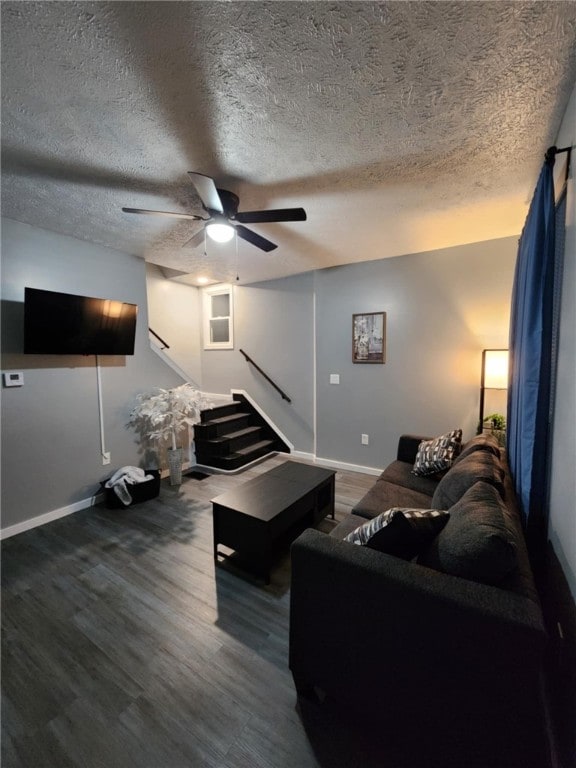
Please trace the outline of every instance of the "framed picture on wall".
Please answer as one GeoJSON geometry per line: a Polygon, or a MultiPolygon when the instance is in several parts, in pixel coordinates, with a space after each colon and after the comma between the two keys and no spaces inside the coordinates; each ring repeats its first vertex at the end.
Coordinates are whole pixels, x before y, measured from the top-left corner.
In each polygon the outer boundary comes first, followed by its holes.
{"type": "Polygon", "coordinates": [[[385,363],[386,333],[386,312],[373,312],[369,313],[353,314],[352,323],[352,363],[372,363],[381,364],[385,363]]]}

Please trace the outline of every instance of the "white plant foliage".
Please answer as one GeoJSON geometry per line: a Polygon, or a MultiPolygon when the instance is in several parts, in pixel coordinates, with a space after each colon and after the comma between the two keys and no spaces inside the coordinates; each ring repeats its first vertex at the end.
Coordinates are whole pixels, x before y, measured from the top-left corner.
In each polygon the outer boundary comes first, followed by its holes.
{"type": "Polygon", "coordinates": [[[137,396],[137,404],[130,413],[128,419],[128,425],[135,428],[150,440],[163,442],[170,439],[173,450],[177,447],[176,440],[179,433],[186,427],[197,423],[202,410],[211,406],[201,392],[188,383],[177,387],[169,390],[158,388],[149,394],[142,393],[137,396]]]}

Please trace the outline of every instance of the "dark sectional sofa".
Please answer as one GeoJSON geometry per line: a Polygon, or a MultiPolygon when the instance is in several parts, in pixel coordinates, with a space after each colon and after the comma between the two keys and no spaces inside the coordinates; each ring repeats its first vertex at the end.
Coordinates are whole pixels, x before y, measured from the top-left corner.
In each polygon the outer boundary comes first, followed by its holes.
{"type": "Polygon", "coordinates": [[[403,756],[390,766],[455,766],[484,768],[547,767],[548,752],[541,697],[541,670],[546,637],[542,613],[527,554],[513,486],[503,451],[491,436],[479,436],[466,443],[452,467],[441,477],[418,477],[412,471],[421,436],[402,435],[396,457],[350,514],[328,534],[309,528],[292,545],[290,664],[299,698],[323,707],[333,706],[366,723],[367,732],[376,729],[403,756]],[[410,561],[342,540],[351,531],[392,506],[450,510],[447,525],[410,561]]]}

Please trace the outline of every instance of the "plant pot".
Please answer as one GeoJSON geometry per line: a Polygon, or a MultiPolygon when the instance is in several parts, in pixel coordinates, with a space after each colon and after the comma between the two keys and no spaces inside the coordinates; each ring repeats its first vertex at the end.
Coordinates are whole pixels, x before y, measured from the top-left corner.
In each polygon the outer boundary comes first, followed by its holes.
{"type": "Polygon", "coordinates": [[[180,485],[182,481],[182,448],[170,448],[167,450],[170,479],[170,485],[180,485]]]}

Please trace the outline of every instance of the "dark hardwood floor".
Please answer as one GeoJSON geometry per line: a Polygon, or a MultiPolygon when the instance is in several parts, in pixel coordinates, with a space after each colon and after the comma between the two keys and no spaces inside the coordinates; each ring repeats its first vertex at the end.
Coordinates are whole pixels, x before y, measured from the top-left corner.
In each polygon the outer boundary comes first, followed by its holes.
{"type": "MultiPolygon", "coordinates": [[[[358,744],[343,744],[338,728],[315,741],[304,727],[287,664],[289,608],[289,555],[280,558],[269,586],[236,576],[229,566],[215,569],[212,554],[211,498],[287,459],[279,455],[237,476],[214,475],[202,480],[187,478],[178,489],[164,481],[159,499],[116,512],[99,505],[9,539],[2,543],[2,768],[187,768],[297,768],[367,765],[358,744]]],[[[341,519],[375,481],[372,476],[339,471],[336,480],[336,519],[341,519]]],[[[335,523],[326,519],[320,525],[327,531],[335,523]]]]}

